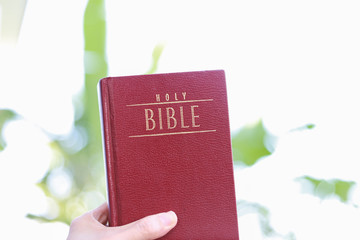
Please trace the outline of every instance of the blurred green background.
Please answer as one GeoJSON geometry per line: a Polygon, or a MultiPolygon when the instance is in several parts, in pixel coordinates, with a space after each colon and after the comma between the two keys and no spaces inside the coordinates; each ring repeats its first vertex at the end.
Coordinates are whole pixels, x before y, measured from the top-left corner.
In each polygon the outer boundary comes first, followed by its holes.
{"type": "MultiPolygon", "coordinates": [[[[297,67],[296,71],[289,70],[293,75],[286,73],[284,82],[277,82],[278,75],[262,65],[262,60],[250,59],[241,65],[242,61],[234,58],[225,67],[230,87],[229,91],[230,117],[234,116],[237,110],[242,117],[242,109],[255,108],[259,105],[251,101],[243,103],[230,96],[242,93],[242,83],[255,81],[251,78],[260,77],[253,71],[264,72],[262,76],[268,76],[267,80],[261,79],[261,85],[256,84],[248,89],[266,109],[266,101],[272,98],[281,98],[276,102],[282,106],[280,116],[275,117],[280,112],[264,112],[258,116],[248,119],[232,128],[232,138],[240,234],[243,239],[305,239],[312,232],[315,239],[332,236],[335,240],[339,235],[345,239],[356,239],[360,237],[359,230],[353,228],[355,222],[359,220],[359,199],[358,178],[354,177],[359,156],[357,152],[359,132],[357,109],[352,108],[358,99],[351,90],[356,82],[356,77],[347,75],[327,81],[318,75],[320,83],[315,86],[305,84],[313,82],[314,75],[308,82],[298,77],[300,70],[318,73],[311,65],[307,65],[306,59],[299,60],[302,64],[293,60],[300,56],[295,54],[292,58],[287,55],[280,57],[289,57],[297,67]],[[316,122],[317,117],[290,122],[291,108],[310,108],[315,111],[314,116],[318,116],[325,106],[335,109],[323,119],[329,119],[340,115],[337,126],[333,120],[326,126],[327,120],[316,122]],[[287,104],[287,89],[301,90],[316,88],[310,101],[306,99],[308,92],[298,95],[303,97],[299,106],[287,104]],[[331,98],[345,98],[350,95],[355,97],[344,101],[338,108],[333,104],[338,101],[318,105],[315,99],[323,99],[322,94],[328,87],[345,91],[341,93],[336,92],[326,93],[331,98]],[[242,69],[252,64],[254,65],[247,79],[236,79],[233,69],[238,67],[242,69]],[[333,169],[325,172],[337,172],[340,168],[342,174],[317,174],[328,169],[333,169]],[[312,228],[303,223],[312,222],[312,218],[316,219],[316,226],[312,228]],[[269,85],[274,85],[279,92],[266,91],[269,85]],[[324,157],[319,167],[315,162],[324,157]],[[289,209],[294,213],[278,213],[289,209]],[[340,231],[332,232],[335,225],[340,231]],[[235,80],[239,89],[233,88],[235,80]],[[294,219],[284,219],[291,214],[294,219]],[[350,82],[342,82],[346,76],[350,82]],[[275,96],[283,91],[285,95],[275,96]],[[347,88],[337,88],[338,84],[347,88]],[[344,105],[349,100],[352,105],[344,105]],[[338,154],[348,150],[348,154],[338,154]],[[332,216],[330,225],[328,214],[332,216]]],[[[25,217],[41,224],[62,223],[69,225],[74,218],[106,201],[105,181],[97,93],[97,84],[100,79],[109,75],[109,62],[108,57],[109,43],[107,30],[114,16],[108,18],[104,0],[88,0],[83,6],[84,11],[76,13],[83,18],[83,48],[76,49],[83,55],[83,82],[79,92],[71,96],[74,112],[71,130],[65,134],[51,133],[16,109],[6,108],[0,109],[0,154],[0,162],[9,161],[7,151],[7,141],[3,133],[11,123],[22,121],[35,125],[37,130],[47,137],[44,146],[51,151],[49,155],[51,159],[44,174],[38,177],[38,181],[33,184],[42,191],[46,199],[42,204],[46,205],[41,213],[34,213],[30,205],[25,217]]],[[[31,1],[13,1],[1,0],[1,14],[2,68],[9,64],[5,57],[23,49],[17,45],[21,31],[21,24],[25,25],[24,16],[31,1]]],[[[181,69],[213,68],[219,62],[195,65],[190,68],[192,55],[182,55],[176,52],[176,46],[172,48],[172,38],[164,44],[161,32],[169,29],[160,28],[160,33],[154,30],[154,34],[160,35],[156,42],[149,40],[148,45],[152,43],[152,52],[143,53],[142,59],[147,59],[147,70],[130,72],[138,74],[149,74],[157,72],[161,65],[168,66],[171,53],[182,61],[190,61],[181,69]],[[169,45],[171,51],[163,56],[169,45]],[[164,56],[166,61],[161,61],[164,56]]],[[[226,40],[227,31],[232,32],[237,29],[227,29],[228,26],[214,26],[203,22],[201,26],[211,30],[226,29],[215,34],[224,34],[224,40],[212,51],[221,53],[221,46],[226,40]]],[[[296,6],[280,1],[271,7],[282,6],[285,11],[292,12],[296,6]]],[[[243,3],[242,7],[255,12],[267,6],[265,2],[257,6],[251,6],[243,3]]],[[[297,31],[311,23],[303,23],[286,15],[294,22],[297,31]]],[[[194,55],[204,55],[204,58],[211,58],[213,52],[201,49],[200,54],[194,50],[194,55]]],[[[334,11],[338,5],[317,2],[318,9],[324,6],[334,11]]],[[[154,9],[163,6],[166,10],[171,9],[171,3],[155,2],[154,9]]],[[[283,27],[277,32],[266,36],[273,37],[279,34],[289,37],[284,31],[290,31],[283,27]]],[[[68,43],[54,43],[53,48],[66,48],[66,44],[71,44],[71,35],[68,43]]],[[[201,13],[184,13],[183,18],[189,14],[193,18],[189,21],[201,21],[196,16],[201,13]]],[[[271,60],[267,52],[255,52],[250,53],[271,60]]],[[[283,49],[284,52],[303,47],[290,44],[283,49]]],[[[8,80],[2,74],[1,88],[5,89],[8,80]]],[[[225,5],[222,14],[235,14],[225,5]]],[[[14,169],[14,181],[28,181],[16,175],[14,169]]],[[[347,13],[353,13],[350,6],[340,8],[347,13]]],[[[191,2],[185,2],[181,9],[191,8],[191,2]]],[[[163,67],[161,71],[173,71],[176,67],[163,67]]],[[[332,22],[326,23],[319,20],[324,28],[330,27],[332,22]]],[[[128,23],[119,22],[118,25],[133,25],[130,19],[128,23]]],[[[154,18],[159,18],[160,9],[154,12],[154,18]]],[[[309,37],[304,40],[309,42],[314,33],[308,32],[309,37]]],[[[345,51],[344,46],[330,46],[345,51]]],[[[350,53],[348,62],[353,63],[354,59],[350,53]]],[[[38,167],[26,165],[28,171],[38,167]]],[[[138,9],[148,7],[149,3],[143,4],[138,9]]],[[[359,39],[359,30],[352,41],[359,39]]],[[[272,48],[264,39],[265,48],[272,48]]],[[[134,45],[139,44],[138,39],[132,39],[134,45]]],[[[250,41],[260,41],[248,35],[250,41]]],[[[129,59],[130,64],[136,64],[136,60],[129,59]]],[[[20,132],[14,139],[23,138],[20,132]]],[[[199,28],[197,34],[201,35],[203,29],[199,28]]],[[[213,56],[218,58],[226,56],[222,54],[213,56]]],[[[28,62],[27,65],[36,65],[36,62],[28,62]]],[[[13,179],[6,179],[10,186],[13,179]]],[[[265,27],[257,30],[267,32],[265,27]]],[[[113,64],[120,70],[124,67],[113,64]]],[[[335,40],[346,42],[345,38],[335,40]]],[[[215,7],[214,3],[204,3],[215,7]]],[[[152,21],[151,17],[142,21],[152,21]]],[[[11,171],[3,167],[2,171],[11,171]]],[[[304,12],[300,9],[299,17],[304,12]]],[[[58,69],[63,72],[69,69],[58,69]]],[[[124,34],[124,38],[132,36],[124,34]]],[[[304,4],[303,9],[310,5],[304,4]]],[[[275,20],[281,22],[287,19],[275,20]]],[[[9,191],[6,196],[12,195],[9,191]]],[[[36,68],[41,71],[42,67],[36,68]]]]}

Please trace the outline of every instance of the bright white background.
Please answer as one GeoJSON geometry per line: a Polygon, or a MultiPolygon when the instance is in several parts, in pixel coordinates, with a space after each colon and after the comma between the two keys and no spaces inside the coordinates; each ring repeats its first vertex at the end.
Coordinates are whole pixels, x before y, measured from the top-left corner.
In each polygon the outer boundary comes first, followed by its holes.
{"type": "MultiPolygon", "coordinates": [[[[294,232],[296,239],[360,239],[360,215],[359,211],[360,199],[359,149],[360,119],[359,107],[360,51],[360,3],[356,1],[323,1],[319,0],[289,1],[189,1],[126,1],[106,0],[109,76],[143,74],[150,68],[152,50],[157,43],[165,43],[165,48],[160,60],[158,72],[170,72],[215,69],[224,69],[227,77],[231,131],[235,132],[243,126],[262,118],[268,130],[281,137],[278,146],[272,156],[249,169],[235,169],[237,198],[260,203],[270,208],[272,225],[280,233],[294,232]],[[293,179],[304,175],[327,179],[337,178],[358,183],[351,195],[351,204],[344,204],[336,199],[322,200],[300,192],[300,186],[293,179]],[[288,131],[311,122],[317,126],[312,131],[294,132],[288,131]]],[[[44,175],[51,160],[51,154],[46,146],[47,139],[39,128],[55,134],[65,134],[70,131],[74,118],[72,99],[81,89],[84,77],[83,64],[83,40],[82,23],[86,1],[56,1],[32,0],[28,3],[18,44],[15,49],[1,44],[0,53],[0,108],[12,108],[30,121],[15,121],[4,130],[8,146],[0,155],[1,212],[0,227],[2,234],[18,239],[28,237],[39,239],[66,239],[68,227],[60,223],[40,224],[23,217],[28,213],[40,213],[46,210],[46,205],[51,204],[34,184],[44,175]]],[[[256,214],[250,213],[239,217],[240,235],[242,239],[263,239],[256,214]]]]}

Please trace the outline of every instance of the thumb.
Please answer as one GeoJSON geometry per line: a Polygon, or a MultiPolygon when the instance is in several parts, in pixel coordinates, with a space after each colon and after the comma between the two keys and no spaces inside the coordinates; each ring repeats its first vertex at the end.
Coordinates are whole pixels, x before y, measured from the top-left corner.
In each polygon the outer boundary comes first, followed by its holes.
{"type": "Polygon", "coordinates": [[[170,212],[166,212],[148,216],[139,220],[126,225],[121,226],[121,233],[118,234],[125,239],[140,240],[147,239],[156,239],[161,237],[168,233],[172,228],[174,228],[177,223],[177,215],[172,211],[168,211],[170,212]]]}
{"type": "Polygon", "coordinates": [[[101,223],[101,224],[106,225],[108,221],[109,212],[107,203],[103,203],[102,205],[95,209],[90,212],[91,216],[96,220],[101,223]]]}

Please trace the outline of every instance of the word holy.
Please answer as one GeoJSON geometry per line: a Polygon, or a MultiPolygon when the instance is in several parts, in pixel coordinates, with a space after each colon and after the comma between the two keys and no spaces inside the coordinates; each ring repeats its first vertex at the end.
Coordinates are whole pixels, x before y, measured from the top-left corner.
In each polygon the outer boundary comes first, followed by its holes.
{"type": "Polygon", "coordinates": [[[167,93],[165,95],[161,96],[160,94],[156,94],[155,96],[156,100],[156,102],[160,102],[165,100],[166,101],[174,100],[177,101],[182,100],[186,100],[186,92],[182,92],[181,94],[174,93],[174,95],[171,95],[167,93]],[[179,98],[183,97],[182,98],[182,99],[179,98]]]}

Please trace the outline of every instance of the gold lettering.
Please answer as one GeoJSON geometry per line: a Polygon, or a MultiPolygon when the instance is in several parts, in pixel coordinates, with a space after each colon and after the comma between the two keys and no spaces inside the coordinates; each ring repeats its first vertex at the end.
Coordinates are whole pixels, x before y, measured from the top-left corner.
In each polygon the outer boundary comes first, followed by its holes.
{"type": "Polygon", "coordinates": [[[175,100],[177,101],[178,100],[177,95],[177,93],[175,93],[175,100]]]}
{"type": "Polygon", "coordinates": [[[160,129],[163,129],[162,120],[162,115],[161,108],[158,108],[159,120],[159,125],[160,129]]]}
{"type": "Polygon", "coordinates": [[[176,127],[177,123],[177,121],[174,116],[175,115],[175,111],[172,107],[168,107],[166,108],[167,114],[167,125],[168,129],[174,129],[176,127]],[[172,127],[171,125],[171,118],[173,122],[173,123],[172,127]],[[170,114],[170,109],[172,113],[171,112],[171,117],[170,114]]]}
{"type": "Polygon", "coordinates": [[[183,98],[183,100],[185,100],[186,94],[186,92],[182,92],[183,98]]]}
{"type": "Polygon", "coordinates": [[[156,126],[155,121],[153,118],[154,114],[152,110],[150,109],[145,109],[145,116],[146,126],[146,130],[149,131],[153,130],[155,127],[156,126]],[[152,127],[150,127],[150,122],[152,122],[152,127]],[[149,115],[149,111],[150,113],[150,118],[149,115]]]}
{"type": "Polygon", "coordinates": [[[181,128],[189,128],[189,126],[185,126],[184,121],[184,120],[183,105],[182,107],[181,105],[180,110],[180,114],[181,124],[181,128]]]}
{"type": "Polygon", "coordinates": [[[164,108],[159,107],[157,110],[148,108],[149,109],[145,109],[145,127],[146,131],[151,131],[156,129],[159,130],[163,130],[164,128],[171,129],[180,128],[184,129],[189,128],[197,128],[201,125],[199,121],[200,116],[199,113],[199,105],[194,105],[190,106],[177,106],[177,109],[173,107],[166,107],[166,116],[162,116],[164,108]],[[190,113],[191,115],[191,121],[189,118],[190,113]]]}
{"type": "Polygon", "coordinates": [[[160,94],[156,94],[156,101],[159,102],[160,102],[160,94]]]}
{"type": "Polygon", "coordinates": [[[199,105],[194,105],[192,106],[191,106],[192,122],[192,127],[200,127],[200,125],[198,125],[195,123],[195,119],[200,117],[198,116],[200,115],[195,115],[195,108],[199,107],[197,106],[199,105]]]}
{"type": "Polygon", "coordinates": [[[169,101],[170,97],[169,94],[166,94],[165,97],[166,101],[169,101]]]}

